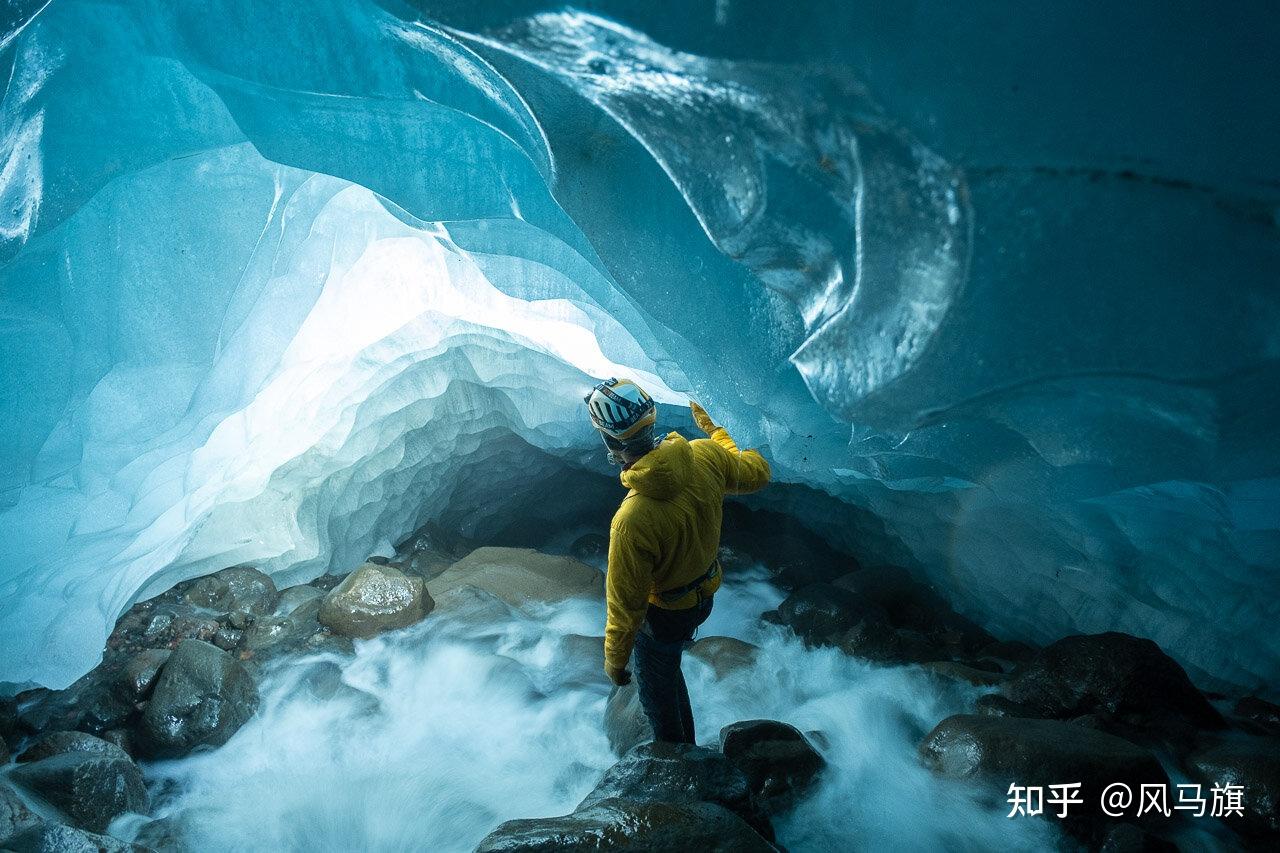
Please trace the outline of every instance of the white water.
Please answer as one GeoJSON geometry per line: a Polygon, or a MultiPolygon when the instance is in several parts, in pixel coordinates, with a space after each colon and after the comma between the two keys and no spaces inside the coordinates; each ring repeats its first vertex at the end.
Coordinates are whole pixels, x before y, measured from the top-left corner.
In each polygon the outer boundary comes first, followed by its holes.
{"type": "MultiPolygon", "coordinates": [[[[155,792],[164,792],[160,814],[181,814],[188,842],[198,850],[468,850],[504,819],[568,814],[613,762],[601,725],[607,690],[595,677],[598,659],[568,652],[561,639],[570,634],[597,635],[602,631],[603,605],[579,600],[531,617],[431,616],[418,627],[359,645],[354,659],[343,663],[343,681],[378,698],[376,712],[357,696],[319,701],[297,682],[305,667],[293,666],[268,680],[260,714],[219,751],[146,768],[155,792]]],[[[790,813],[776,820],[779,841],[791,850],[914,850],[1043,849],[1055,846],[1048,824],[1006,819],[1000,803],[979,803],[970,789],[932,776],[916,759],[916,744],[939,719],[964,709],[975,693],[929,678],[916,669],[870,667],[832,650],[809,650],[756,618],[779,601],[780,594],[757,575],[727,581],[701,635],[728,634],[763,644],[757,663],[718,682],[708,667],[691,657],[685,660],[701,742],[714,746],[720,727],[735,720],[771,717],[826,734],[830,767],[816,790],[790,813]]]]}

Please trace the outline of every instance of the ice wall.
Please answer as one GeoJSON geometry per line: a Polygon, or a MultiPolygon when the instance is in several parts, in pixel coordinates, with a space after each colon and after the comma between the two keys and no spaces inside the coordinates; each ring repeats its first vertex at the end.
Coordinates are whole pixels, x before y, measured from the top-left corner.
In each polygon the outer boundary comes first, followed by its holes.
{"type": "MultiPolygon", "coordinates": [[[[671,18],[626,8],[636,27],[574,10],[540,12],[530,4],[263,3],[53,2],[4,27],[0,231],[0,405],[10,426],[0,440],[1,680],[64,684],[92,664],[113,618],[134,599],[206,570],[249,560],[287,580],[350,564],[402,536],[468,489],[538,490],[491,451],[513,436],[577,464],[602,464],[578,406],[592,375],[633,374],[667,404],[695,394],[746,443],[766,446],[777,475],[877,513],[917,564],[966,610],[1002,633],[1044,640],[1072,630],[1124,629],[1155,638],[1204,679],[1255,686],[1280,676],[1280,649],[1273,635],[1279,576],[1274,393],[1280,312],[1274,187],[1208,175],[1193,181],[1117,168],[1111,151],[1081,165],[1037,162],[1045,149],[949,119],[942,130],[913,120],[919,104],[888,85],[895,116],[856,78],[857,56],[751,57],[754,34],[734,4],[693,5],[690,29],[718,59],[670,49],[640,30],[671,32],[671,18]]],[[[868,561],[881,557],[842,511],[820,502],[791,510],[868,561]]],[[[948,75],[919,58],[922,103],[948,88],[948,75]]],[[[793,26],[821,32],[821,4],[793,26]]],[[[1136,158],[1152,145],[1138,137],[1118,147],[1136,158]]]]}

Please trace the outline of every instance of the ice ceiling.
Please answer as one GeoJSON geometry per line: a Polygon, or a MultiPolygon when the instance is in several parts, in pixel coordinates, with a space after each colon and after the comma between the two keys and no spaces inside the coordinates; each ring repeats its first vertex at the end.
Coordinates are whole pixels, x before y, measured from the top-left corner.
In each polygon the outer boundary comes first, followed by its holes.
{"type": "MultiPolygon", "coordinates": [[[[202,2],[56,0],[32,4],[2,31],[7,86],[0,112],[0,402],[7,424],[0,442],[0,680],[64,685],[92,665],[116,616],[133,601],[201,572],[250,561],[288,581],[351,565],[437,515],[478,475],[514,493],[542,486],[489,456],[497,437],[513,435],[574,465],[603,465],[579,403],[593,376],[633,375],[665,404],[697,397],[745,443],[765,447],[778,478],[839,499],[786,508],[869,563],[882,558],[840,506],[876,513],[912,563],[994,632],[1044,641],[1072,631],[1125,630],[1156,639],[1206,682],[1253,686],[1277,683],[1280,574],[1279,238],[1276,183],[1261,180],[1245,144],[1214,168],[1180,161],[1163,127],[1064,130],[1052,104],[980,85],[903,37],[900,54],[772,56],[740,3],[691,4],[690,30],[712,32],[700,56],[595,12],[501,3],[467,20],[462,4],[202,2]],[[864,64],[890,95],[891,110],[858,78],[864,64]]],[[[1070,77],[1097,90],[1109,53],[1087,68],[1059,68],[1051,54],[1021,61],[1046,100],[1070,77]]],[[[824,3],[782,28],[823,30],[824,3]]],[[[1149,42],[1170,57],[1186,47],[1158,27],[1149,42]]],[[[974,67],[1003,60],[988,46],[974,67]]],[[[921,25],[898,19],[887,35],[921,25]]]]}

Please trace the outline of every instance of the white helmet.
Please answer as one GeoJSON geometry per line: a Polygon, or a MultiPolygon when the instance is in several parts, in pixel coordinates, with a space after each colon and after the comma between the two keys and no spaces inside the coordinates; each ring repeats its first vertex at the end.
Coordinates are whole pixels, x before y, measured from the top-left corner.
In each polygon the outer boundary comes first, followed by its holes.
{"type": "Polygon", "coordinates": [[[646,452],[656,445],[652,432],[656,421],[656,404],[648,394],[631,380],[611,378],[600,383],[584,398],[594,427],[600,432],[609,451],[611,460],[618,462],[616,455],[625,449],[634,449],[641,453],[646,452]]]}

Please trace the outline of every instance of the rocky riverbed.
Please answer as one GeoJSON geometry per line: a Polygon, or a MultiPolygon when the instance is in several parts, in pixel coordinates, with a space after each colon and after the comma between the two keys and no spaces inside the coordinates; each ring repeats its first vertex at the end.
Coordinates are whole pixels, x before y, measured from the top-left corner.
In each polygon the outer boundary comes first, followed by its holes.
{"type": "Polygon", "coordinates": [[[998,639],[960,615],[903,567],[828,566],[828,554],[776,561],[768,573],[769,555],[726,549],[727,582],[686,663],[700,734],[697,748],[651,743],[633,688],[611,689],[601,671],[602,539],[590,534],[572,543],[572,557],[508,547],[443,548],[420,537],[389,558],[374,558],[349,572],[282,589],[253,567],[231,567],[135,605],[120,620],[97,667],[65,691],[29,690],[0,705],[0,758],[9,757],[0,786],[0,850],[480,849],[485,850],[1020,849],[1265,849],[1280,838],[1280,708],[1258,697],[1205,696],[1154,643],[1120,634],[1068,637],[1041,649],[998,639]],[[1240,816],[1107,816],[1097,807],[1102,789],[1114,782],[1141,785],[1241,785],[1240,816]],[[1084,802],[1070,817],[1007,817],[1009,785],[1046,786],[1079,781],[1084,802]]]}

